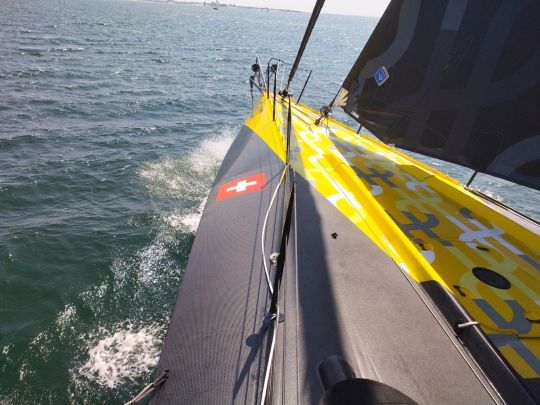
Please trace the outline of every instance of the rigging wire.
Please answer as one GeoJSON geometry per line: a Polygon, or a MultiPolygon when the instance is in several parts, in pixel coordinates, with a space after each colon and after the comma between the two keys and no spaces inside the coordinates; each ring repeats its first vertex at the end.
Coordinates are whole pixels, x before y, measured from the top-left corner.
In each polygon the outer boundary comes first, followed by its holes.
{"type": "Polygon", "coordinates": [[[291,69],[285,91],[288,91],[290,85],[295,75],[297,69],[314,27],[320,14],[322,8],[326,0],[317,0],[311,15],[310,19],[300,46],[294,62],[291,69]]]}
{"type": "Polygon", "coordinates": [[[307,85],[311,76],[312,72],[312,70],[310,70],[306,80],[305,81],[299,96],[297,100],[296,99],[296,104],[297,106],[300,101],[307,85]]]}

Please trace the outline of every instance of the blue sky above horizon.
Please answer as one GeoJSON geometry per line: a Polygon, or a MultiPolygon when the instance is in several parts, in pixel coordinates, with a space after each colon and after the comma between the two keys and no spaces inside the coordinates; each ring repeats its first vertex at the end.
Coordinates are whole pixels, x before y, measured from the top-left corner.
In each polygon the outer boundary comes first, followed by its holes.
{"type": "MultiPolygon", "coordinates": [[[[388,5],[390,0],[327,0],[323,8],[322,13],[342,14],[349,15],[372,16],[380,17],[388,5]]],[[[222,3],[239,5],[243,6],[266,7],[278,9],[286,9],[311,12],[316,0],[221,0],[222,3]]],[[[174,0],[178,2],[183,0],[174,0]]],[[[199,2],[204,0],[195,0],[199,2]]]]}

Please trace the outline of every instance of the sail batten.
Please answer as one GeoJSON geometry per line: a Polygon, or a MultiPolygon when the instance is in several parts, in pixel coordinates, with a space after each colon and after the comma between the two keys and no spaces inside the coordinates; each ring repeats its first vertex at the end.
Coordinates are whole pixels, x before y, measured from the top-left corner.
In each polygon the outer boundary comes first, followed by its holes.
{"type": "Polygon", "coordinates": [[[540,55],[540,3],[532,0],[392,0],[389,6],[343,84],[339,103],[345,111],[382,140],[402,148],[458,164],[540,190],[540,55]]]}

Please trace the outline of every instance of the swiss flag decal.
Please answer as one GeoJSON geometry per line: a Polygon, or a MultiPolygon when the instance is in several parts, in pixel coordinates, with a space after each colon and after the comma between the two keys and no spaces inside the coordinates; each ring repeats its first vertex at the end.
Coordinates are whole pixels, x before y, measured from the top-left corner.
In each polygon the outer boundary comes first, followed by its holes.
{"type": "Polygon", "coordinates": [[[240,195],[245,194],[256,192],[264,189],[265,185],[265,173],[261,173],[251,176],[247,176],[233,181],[222,184],[219,189],[217,196],[216,201],[220,201],[228,198],[233,197],[240,195]]]}

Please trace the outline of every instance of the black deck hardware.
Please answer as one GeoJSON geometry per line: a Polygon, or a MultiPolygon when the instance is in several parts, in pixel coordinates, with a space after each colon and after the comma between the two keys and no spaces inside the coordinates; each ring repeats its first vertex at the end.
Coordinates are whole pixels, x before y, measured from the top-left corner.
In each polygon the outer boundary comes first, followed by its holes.
{"type": "Polygon", "coordinates": [[[472,269],[472,271],[476,278],[488,285],[494,288],[501,289],[505,290],[511,288],[511,283],[507,278],[500,274],[490,269],[485,268],[481,267],[476,267],[472,269]]]}
{"type": "Polygon", "coordinates": [[[286,145],[286,164],[288,165],[290,162],[290,146],[292,127],[291,97],[292,96],[288,95],[288,103],[287,124],[287,131],[286,136],[287,134],[286,145]]]}
{"type": "Polygon", "coordinates": [[[332,101],[331,105],[325,105],[320,108],[320,117],[315,121],[315,125],[319,125],[323,118],[328,118],[331,112],[332,107],[331,106],[333,102],[332,101]]]}
{"type": "Polygon", "coordinates": [[[466,184],[466,187],[469,187],[470,186],[472,182],[475,178],[478,173],[478,171],[474,171],[472,175],[469,179],[466,184]]]}
{"type": "Polygon", "coordinates": [[[390,386],[374,380],[360,378],[356,378],[354,370],[346,360],[339,356],[334,355],[325,359],[318,367],[319,373],[325,392],[321,403],[325,405],[339,405],[358,404],[367,405],[390,404],[416,404],[416,402],[398,390],[390,386]]]}
{"type": "Polygon", "coordinates": [[[169,371],[170,370],[166,369],[151,383],[146,386],[142,391],[124,405],[135,405],[140,403],[155,392],[160,386],[166,382],[169,376],[169,371]]]}
{"type": "Polygon", "coordinates": [[[267,67],[267,89],[266,87],[267,98],[269,98],[270,84],[270,65],[268,62],[267,67]]]}

